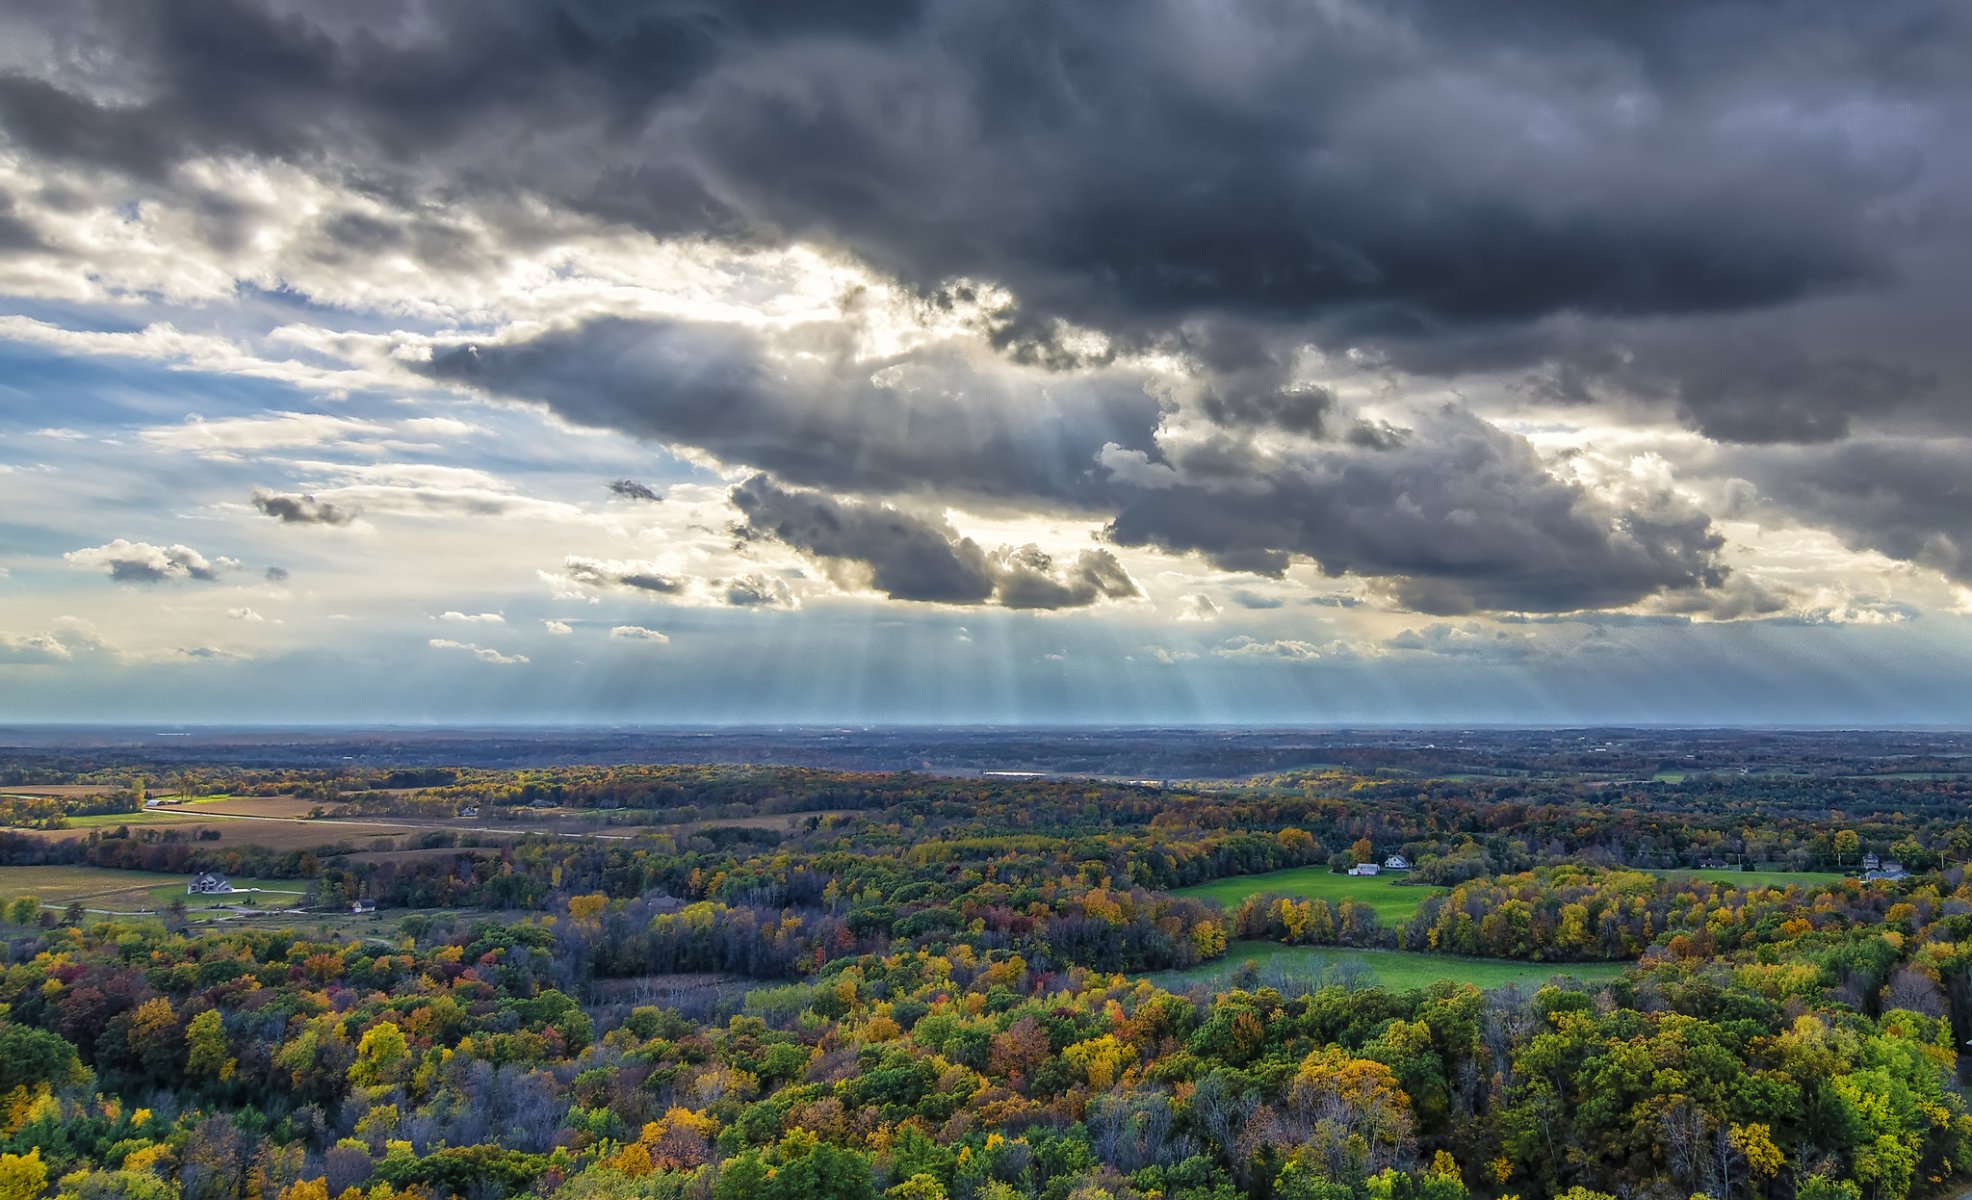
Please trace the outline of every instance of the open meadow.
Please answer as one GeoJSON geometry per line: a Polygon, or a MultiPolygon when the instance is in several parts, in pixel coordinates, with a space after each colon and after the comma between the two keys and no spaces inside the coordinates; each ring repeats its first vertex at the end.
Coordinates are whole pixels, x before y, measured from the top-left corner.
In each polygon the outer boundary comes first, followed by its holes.
{"type": "Polygon", "coordinates": [[[1279,986],[1285,983],[1375,985],[1394,992],[1415,989],[1446,980],[1487,990],[1511,985],[1525,989],[1537,988],[1560,975],[1586,983],[1615,978],[1629,963],[1537,963],[1392,950],[1284,945],[1247,940],[1230,945],[1224,958],[1191,969],[1158,973],[1148,977],[1161,987],[1180,989],[1201,984],[1220,989],[1239,985],[1252,965],[1251,986],[1279,986]]]}
{"type": "Polygon", "coordinates": [[[1376,913],[1379,923],[1389,925],[1408,920],[1424,900],[1438,889],[1404,883],[1408,874],[1392,873],[1366,877],[1334,873],[1324,866],[1310,866],[1252,875],[1229,877],[1173,890],[1174,895],[1215,900],[1230,910],[1250,896],[1273,892],[1329,900],[1338,904],[1346,899],[1369,905],[1376,913]]]}

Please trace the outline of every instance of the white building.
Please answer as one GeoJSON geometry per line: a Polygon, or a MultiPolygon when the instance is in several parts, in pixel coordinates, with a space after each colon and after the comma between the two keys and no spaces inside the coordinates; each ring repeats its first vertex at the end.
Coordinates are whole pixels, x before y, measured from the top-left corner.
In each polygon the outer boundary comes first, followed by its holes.
{"type": "Polygon", "coordinates": [[[1383,869],[1391,871],[1406,871],[1412,868],[1409,860],[1400,854],[1394,853],[1386,857],[1382,865],[1383,869]]]}
{"type": "Polygon", "coordinates": [[[1380,868],[1378,864],[1372,862],[1359,864],[1349,869],[1348,874],[1354,876],[1374,876],[1379,874],[1380,868]]]}
{"type": "Polygon", "coordinates": [[[187,885],[187,894],[205,895],[230,894],[236,890],[227,878],[217,873],[202,872],[187,885]]]}

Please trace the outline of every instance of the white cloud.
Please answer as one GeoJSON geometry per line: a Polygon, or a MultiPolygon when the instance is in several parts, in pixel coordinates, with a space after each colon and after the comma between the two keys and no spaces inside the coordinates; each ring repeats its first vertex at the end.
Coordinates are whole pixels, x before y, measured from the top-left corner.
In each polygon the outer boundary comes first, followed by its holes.
{"type": "Polygon", "coordinates": [[[464,651],[485,662],[501,665],[527,664],[530,660],[526,655],[507,655],[495,649],[483,647],[473,643],[461,642],[449,639],[430,639],[427,644],[434,648],[464,651]]]}
{"type": "Polygon", "coordinates": [[[639,626],[625,625],[611,628],[610,634],[611,638],[659,643],[669,643],[668,636],[658,631],[639,626]]]}
{"type": "Polygon", "coordinates": [[[92,624],[79,618],[65,616],[56,619],[49,631],[25,634],[0,633],[0,665],[44,665],[70,662],[79,654],[111,652],[112,648],[105,642],[92,624]]]}
{"type": "Polygon", "coordinates": [[[1215,656],[1231,659],[1246,659],[1265,658],[1295,661],[1311,661],[1324,657],[1324,648],[1305,641],[1288,639],[1263,641],[1243,634],[1226,641],[1211,651],[1215,656]]]}
{"type": "Polygon", "coordinates": [[[1180,610],[1177,619],[1181,621],[1211,621],[1221,616],[1221,608],[1207,595],[1200,593],[1180,597],[1180,610]]]}
{"type": "Polygon", "coordinates": [[[73,652],[56,637],[48,634],[31,634],[23,635],[0,633],[0,665],[28,665],[64,662],[73,659],[73,652]]]}
{"type": "Polygon", "coordinates": [[[249,623],[261,623],[266,620],[263,616],[250,607],[242,607],[229,608],[225,614],[229,619],[249,623]]]}
{"type": "Polygon", "coordinates": [[[433,618],[441,621],[459,623],[505,624],[504,614],[496,612],[485,612],[470,614],[456,610],[447,610],[433,618]]]}
{"type": "Polygon", "coordinates": [[[238,569],[238,560],[222,557],[210,560],[196,550],[181,544],[164,547],[119,538],[100,546],[81,549],[64,554],[64,560],[76,566],[103,569],[115,582],[148,583],[188,579],[210,582],[216,581],[221,570],[238,569]]]}
{"type": "Polygon", "coordinates": [[[560,636],[573,634],[574,630],[570,624],[564,621],[555,619],[544,619],[543,624],[547,633],[560,636]]]}
{"type": "Polygon", "coordinates": [[[153,427],[140,434],[144,441],[161,447],[215,454],[344,444],[368,436],[388,433],[389,426],[366,420],[322,414],[285,411],[262,417],[244,417],[209,420],[194,415],[181,425],[153,427]]]}

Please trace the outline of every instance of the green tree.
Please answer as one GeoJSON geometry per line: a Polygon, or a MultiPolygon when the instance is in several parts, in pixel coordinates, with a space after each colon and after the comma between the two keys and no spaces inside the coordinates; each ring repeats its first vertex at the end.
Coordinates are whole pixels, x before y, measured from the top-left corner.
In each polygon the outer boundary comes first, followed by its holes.
{"type": "Polygon", "coordinates": [[[725,1163],[714,1189],[714,1200],[876,1200],[870,1160],[859,1152],[827,1146],[805,1130],[794,1130],[769,1152],[748,1151],[725,1163]]]}

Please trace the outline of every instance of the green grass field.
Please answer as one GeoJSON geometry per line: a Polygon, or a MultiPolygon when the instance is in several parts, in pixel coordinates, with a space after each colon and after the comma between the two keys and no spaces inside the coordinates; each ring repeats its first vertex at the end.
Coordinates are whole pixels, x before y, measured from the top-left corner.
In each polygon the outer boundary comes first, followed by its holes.
{"type": "Polygon", "coordinates": [[[1338,903],[1347,898],[1370,905],[1382,924],[1395,924],[1409,919],[1423,900],[1436,890],[1399,883],[1410,876],[1401,873],[1362,877],[1331,873],[1326,867],[1303,867],[1261,874],[1226,878],[1175,890],[1174,895],[1216,900],[1230,910],[1249,896],[1273,891],[1308,898],[1323,898],[1338,903]]]}
{"type": "Polygon", "coordinates": [[[1668,878],[1697,878],[1736,887],[1761,886],[1784,887],[1795,885],[1806,887],[1824,886],[1836,883],[1846,877],[1838,873],[1767,870],[1722,870],[1673,869],[1648,872],[1668,878]]]}
{"type": "Polygon", "coordinates": [[[250,898],[258,908],[285,908],[300,904],[308,885],[306,880],[232,879],[235,889],[261,889],[216,896],[196,896],[185,893],[190,875],[71,866],[0,867],[0,897],[31,896],[46,905],[61,906],[78,901],[91,909],[124,912],[164,909],[174,900],[184,900],[189,911],[237,905],[250,898]]]}
{"type": "Polygon", "coordinates": [[[1557,964],[1469,958],[1416,952],[1325,947],[1294,947],[1265,942],[1245,941],[1232,944],[1224,959],[1183,971],[1162,972],[1148,977],[1164,988],[1181,988],[1200,983],[1223,988],[1244,963],[1251,961],[1258,965],[1258,982],[1264,986],[1280,981],[1340,982],[1358,971],[1385,990],[1400,991],[1423,987],[1443,979],[1487,989],[1513,985],[1526,989],[1537,988],[1559,974],[1590,983],[1613,979],[1628,963],[1557,964]]]}
{"type": "Polygon", "coordinates": [[[47,904],[65,904],[75,900],[92,901],[98,897],[148,891],[174,883],[182,890],[189,877],[160,872],[130,871],[78,866],[0,866],[0,897],[32,896],[47,904]]]}

